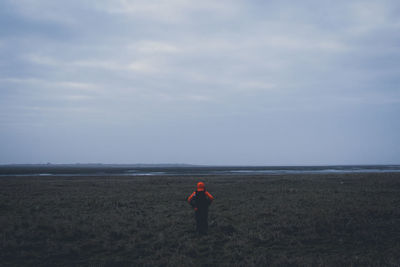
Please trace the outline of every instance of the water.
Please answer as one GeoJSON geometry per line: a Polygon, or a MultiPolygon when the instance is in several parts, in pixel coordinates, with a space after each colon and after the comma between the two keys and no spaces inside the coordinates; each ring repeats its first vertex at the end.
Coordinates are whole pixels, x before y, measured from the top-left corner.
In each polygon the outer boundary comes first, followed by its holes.
{"type": "Polygon", "coordinates": [[[91,165],[77,164],[75,165],[4,165],[0,166],[0,176],[94,176],[115,176],[119,175],[126,176],[160,176],[164,175],[173,176],[183,176],[188,175],[192,176],[211,175],[255,175],[306,174],[320,174],[335,173],[339,174],[348,173],[375,173],[400,172],[400,165],[365,165],[343,166],[215,166],[165,165],[113,165],[97,164],[91,165]]]}

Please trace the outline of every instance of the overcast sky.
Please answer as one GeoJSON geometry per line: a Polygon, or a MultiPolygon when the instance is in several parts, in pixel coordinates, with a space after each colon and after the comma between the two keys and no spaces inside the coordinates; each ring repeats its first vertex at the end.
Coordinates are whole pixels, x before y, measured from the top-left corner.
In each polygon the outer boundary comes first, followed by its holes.
{"type": "Polygon", "coordinates": [[[15,163],[183,163],[223,165],[400,164],[400,4],[399,0],[355,1],[244,1],[128,0],[73,0],[65,1],[43,0],[1,0],[0,5],[0,164],[15,163]]]}

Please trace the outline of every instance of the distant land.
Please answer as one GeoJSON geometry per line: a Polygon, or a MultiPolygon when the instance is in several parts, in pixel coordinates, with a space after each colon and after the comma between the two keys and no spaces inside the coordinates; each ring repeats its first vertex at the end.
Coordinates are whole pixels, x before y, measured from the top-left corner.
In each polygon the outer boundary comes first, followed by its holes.
{"type": "Polygon", "coordinates": [[[201,166],[203,165],[199,165],[180,163],[159,163],[155,164],[141,163],[126,164],[108,163],[53,163],[49,162],[47,163],[22,163],[0,164],[0,167],[7,166],[23,167],[27,166],[65,166],[65,167],[69,166],[73,167],[77,166],[82,167],[82,166],[87,167],[96,167],[101,166],[101,167],[105,166],[110,167],[180,167],[201,166]]]}
{"type": "Polygon", "coordinates": [[[0,176],[11,176],[15,175],[20,176],[26,176],[30,175],[37,176],[57,176],[61,175],[78,176],[105,176],[109,175],[120,176],[143,176],[166,175],[172,176],[183,175],[224,175],[228,174],[245,175],[264,175],[287,174],[302,174],[325,173],[365,173],[400,172],[400,165],[337,165],[315,166],[215,166],[209,165],[173,164],[113,164],[91,163],[61,164],[54,164],[48,163],[46,164],[12,164],[0,165],[0,176]]]}

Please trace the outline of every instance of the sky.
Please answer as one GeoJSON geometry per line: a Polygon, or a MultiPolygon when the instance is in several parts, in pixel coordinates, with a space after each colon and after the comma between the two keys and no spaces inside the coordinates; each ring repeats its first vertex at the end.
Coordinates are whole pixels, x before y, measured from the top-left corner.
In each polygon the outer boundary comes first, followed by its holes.
{"type": "Polygon", "coordinates": [[[1,0],[0,5],[0,164],[19,163],[176,163],[215,165],[324,165],[347,164],[400,164],[400,2],[396,0],[330,1],[325,0],[285,1],[234,0],[230,1],[148,0],[73,0],[65,1],[43,0],[1,0]]]}

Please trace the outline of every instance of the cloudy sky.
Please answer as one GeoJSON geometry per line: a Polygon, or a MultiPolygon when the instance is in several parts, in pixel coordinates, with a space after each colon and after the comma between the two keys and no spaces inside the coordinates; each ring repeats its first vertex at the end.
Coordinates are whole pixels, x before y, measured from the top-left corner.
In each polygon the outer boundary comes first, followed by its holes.
{"type": "Polygon", "coordinates": [[[263,165],[366,164],[400,164],[400,4],[398,0],[356,1],[352,0],[340,1],[252,1],[126,0],[73,0],[65,1],[43,0],[1,0],[0,6],[0,163],[169,163],[263,165]]]}

